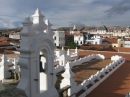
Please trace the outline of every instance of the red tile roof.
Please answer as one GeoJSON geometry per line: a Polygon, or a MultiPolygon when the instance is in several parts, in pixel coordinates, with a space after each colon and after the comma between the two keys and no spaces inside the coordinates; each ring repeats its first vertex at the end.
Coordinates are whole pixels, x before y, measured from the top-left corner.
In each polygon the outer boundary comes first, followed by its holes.
{"type": "Polygon", "coordinates": [[[113,43],[117,43],[117,38],[106,38],[102,41],[105,42],[107,42],[112,44],[113,43]]]}

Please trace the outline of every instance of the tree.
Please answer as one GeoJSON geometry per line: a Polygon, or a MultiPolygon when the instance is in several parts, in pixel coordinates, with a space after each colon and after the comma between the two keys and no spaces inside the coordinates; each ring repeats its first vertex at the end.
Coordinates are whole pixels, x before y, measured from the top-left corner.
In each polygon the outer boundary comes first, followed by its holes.
{"type": "Polygon", "coordinates": [[[68,48],[71,49],[75,49],[77,46],[77,44],[71,41],[71,42],[68,43],[68,48]]]}

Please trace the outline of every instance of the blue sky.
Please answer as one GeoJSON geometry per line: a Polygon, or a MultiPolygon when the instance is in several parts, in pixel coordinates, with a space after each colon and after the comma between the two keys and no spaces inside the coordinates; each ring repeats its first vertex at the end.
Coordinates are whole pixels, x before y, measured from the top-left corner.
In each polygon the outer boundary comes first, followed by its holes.
{"type": "Polygon", "coordinates": [[[78,23],[88,25],[115,25],[130,26],[130,0],[0,0],[0,27],[12,27],[19,26],[24,19],[26,17],[32,15],[36,8],[38,7],[43,13],[50,21],[54,26],[68,26],[72,24],[76,24],[78,23]]]}

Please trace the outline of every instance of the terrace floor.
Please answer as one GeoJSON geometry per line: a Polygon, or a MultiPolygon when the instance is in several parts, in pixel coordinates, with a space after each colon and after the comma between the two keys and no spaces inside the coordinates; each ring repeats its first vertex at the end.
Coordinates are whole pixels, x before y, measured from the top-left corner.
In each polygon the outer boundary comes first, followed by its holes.
{"type": "Polygon", "coordinates": [[[125,96],[130,90],[130,61],[128,61],[124,64],[107,79],[93,91],[87,96],[85,97],[125,97],[125,96]]]}
{"type": "Polygon", "coordinates": [[[90,77],[90,76],[95,74],[103,68],[107,66],[105,65],[107,65],[112,61],[110,59],[106,59],[104,60],[93,60],[89,62],[84,63],[81,65],[76,66],[72,68],[72,70],[75,74],[75,79],[78,84],[81,84],[79,83],[83,82],[83,80],[84,80],[90,77]]]}
{"type": "Polygon", "coordinates": [[[105,57],[110,58],[110,56],[115,55],[120,55],[124,57],[125,59],[126,57],[126,62],[116,71],[108,78],[101,84],[88,95],[85,97],[125,97],[125,96],[129,91],[130,93],[130,54],[126,53],[126,54],[121,53],[109,52],[105,52],[89,51],[81,51],[80,54],[82,56],[94,53],[99,53],[105,55],[105,57]]]}

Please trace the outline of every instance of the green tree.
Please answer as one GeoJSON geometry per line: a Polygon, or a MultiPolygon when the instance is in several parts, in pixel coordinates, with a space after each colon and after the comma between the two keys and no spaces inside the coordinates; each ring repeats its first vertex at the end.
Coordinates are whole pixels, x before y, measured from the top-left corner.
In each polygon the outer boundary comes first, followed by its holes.
{"type": "Polygon", "coordinates": [[[69,49],[75,49],[77,46],[77,44],[72,41],[70,41],[70,43],[69,41],[67,45],[69,49]]]}

